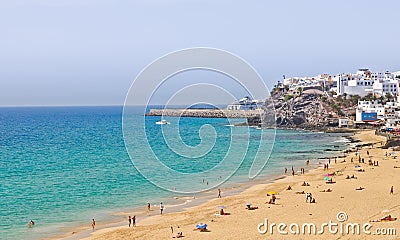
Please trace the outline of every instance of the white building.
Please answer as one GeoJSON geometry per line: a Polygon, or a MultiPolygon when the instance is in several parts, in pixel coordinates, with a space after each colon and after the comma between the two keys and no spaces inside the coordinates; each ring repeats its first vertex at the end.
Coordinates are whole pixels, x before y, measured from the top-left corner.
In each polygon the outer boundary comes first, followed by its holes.
{"type": "Polygon", "coordinates": [[[379,101],[375,100],[376,101],[358,101],[358,105],[356,111],[356,122],[370,121],[374,121],[382,119],[384,119],[385,113],[385,108],[379,101]],[[373,118],[373,113],[376,113],[376,119],[373,118]]]}
{"type": "Polygon", "coordinates": [[[345,92],[348,95],[354,95],[365,96],[369,94],[375,94],[383,96],[389,93],[396,96],[399,92],[399,88],[398,79],[395,78],[395,74],[388,72],[374,72],[374,73],[367,69],[360,69],[354,74],[341,74],[334,76],[333,81],[335,81],[337,85],[337,94],[342,96],[345,92]]]}
{"type": "Polygon", "coordinates": [[[399,84],[398,80],[387,78],[386,78],[382,80],[376,80],[373,85],[373,93],[377,94],[381,96],[384,96],[388,94],[395,96],[397,96],[399,92],[399,84]]]}
{"type": "Polygon", "coordinates": [[[227,106],[227,110],[253,110],[260,109],[264,103],[264,101],[260,100],[253,100],[249,97],[247,96],[243,98],[236,101],[232,103],[227,106]]]}
{"type": "Polygon", "coordinates": [[[341,127],[348,127],[349,119],[345,118],[339,118],[339,121],[338,126],[341,127]]]}

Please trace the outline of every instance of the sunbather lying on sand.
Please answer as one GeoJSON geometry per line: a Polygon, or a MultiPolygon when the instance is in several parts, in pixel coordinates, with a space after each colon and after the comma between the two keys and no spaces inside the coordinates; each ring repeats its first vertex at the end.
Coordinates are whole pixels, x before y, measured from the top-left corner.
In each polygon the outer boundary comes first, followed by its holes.
{"type": "Polygon", "coordinates": [[[396,218],[392,218],[391,215],[389,215],[381,219],[381,221],[394,221],[398,219],[396,218]]]}
{"type": "Polygon", "coordinates": [[[360,187],[355,190],[364,190],[366,188],[360,187]]]}
{"type": "Polygon", "coordinates": [[[332,190],[328,188],[329,189],[320,191],[321,192],[332,192],[332,190]]]}
{"type": "Polygon", "coordinates": [[[398,219],[396,218],[392,218],[391,215],[389,215],[381,219],[376,220],[372,220],[369,222],[382,222],[391,221],[395,221],[398,219]]]}
{"type": "Polygon", "coordinates": [[[247,204],[246,205],[246,209],[249,210],[254,210],[259,208],[256,206],[251,206],[251,204],[249,203],[247,204]]]}
{"type": "Polygon", "coordinates": [[[305,192],[303,191],[299,192],[296,192],[296,194],[305,194],[305,192]]]}

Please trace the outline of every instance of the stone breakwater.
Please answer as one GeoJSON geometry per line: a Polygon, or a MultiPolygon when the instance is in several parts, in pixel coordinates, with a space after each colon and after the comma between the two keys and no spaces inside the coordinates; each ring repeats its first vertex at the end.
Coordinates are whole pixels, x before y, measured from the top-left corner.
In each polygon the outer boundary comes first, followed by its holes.
{"type": "Polygon", "coordinates": [[[261,114],[263,114],[263,110],[259,109],[255,110],[236,110],[214,109],[151,109],[145,116],[162,116],[183,117],[187,117],[210,118],[260,118],[261,114]]]}

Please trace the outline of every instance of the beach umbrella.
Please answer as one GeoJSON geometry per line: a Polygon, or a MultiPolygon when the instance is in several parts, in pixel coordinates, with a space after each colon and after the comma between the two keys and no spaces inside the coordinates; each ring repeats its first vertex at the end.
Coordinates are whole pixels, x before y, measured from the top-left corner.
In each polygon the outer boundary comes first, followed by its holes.
{"type": "Polygon", "coordinates": [[[219,206],[216,208],[221,209],[225,209],[225,206],[219,206]]]}
{"type": "Polygon", "coordinates": [[[386,213],[390,212],[390,210],[383,210],[382,213],[386,213]]]}
{"type": "Polygon", "coordinates": [[[270,191],[266,194],[269,195],[277,195],[277,192],[273,191],[270,191]]]}
{"type": "Polygon", "coordinates": [[[357,165],[356,167],[355,165],[355,168],[359,168],[361,167],[357,165]]]}
{"type": "Polygon", "coordinates": [[[206,228],[208,225],[204,223],[198,223],[197,225],[196,223],[196,228],[199,229],[206,229],[206,228]]]}
{"type": "Polygon", "coordinates": [[[325,179],[324,180],[328,181],[332,179],[331,178],[327,176],[323,178],[325,179]]]}
{"type": "Polygon", "coordinates": [[[331,174],[327,173],[329,174],[325,174],[324,176],[328,177],[333,175],[331,174]]]}

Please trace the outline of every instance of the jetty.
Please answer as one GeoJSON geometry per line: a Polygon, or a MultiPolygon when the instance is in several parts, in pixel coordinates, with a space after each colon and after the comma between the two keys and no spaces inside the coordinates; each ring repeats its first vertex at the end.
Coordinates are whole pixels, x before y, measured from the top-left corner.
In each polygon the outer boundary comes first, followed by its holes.
{"type": "Polygon", "coordinates": [[[265,112],[261,109],[249,110],[236,110],[214,109],[149,109],[151,110],[144,115],[149,116],[162,116],[181,117],[185,117],[208,118],[245,118],[250,119],[256,118],[260,119],[260,116],[265,112]]]}

